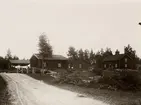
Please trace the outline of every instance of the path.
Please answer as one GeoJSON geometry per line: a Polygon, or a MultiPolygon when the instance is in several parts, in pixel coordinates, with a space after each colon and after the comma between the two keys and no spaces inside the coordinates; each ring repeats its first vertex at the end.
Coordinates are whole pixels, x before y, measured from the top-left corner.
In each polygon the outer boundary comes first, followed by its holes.
{"type": "Polygon", "coordinates": [[[71,92],[70,91],[61,89],[44,83],[38,80],[36,80],[24,74],[11,73],[4,73],[0,75],[8,82],[9,91],[10,91],[12,95],[11,99],[13,100],[13,105],[108,105],[104,103],[103,102],[86,97],[79,97],[77,93],[71,92]]]}

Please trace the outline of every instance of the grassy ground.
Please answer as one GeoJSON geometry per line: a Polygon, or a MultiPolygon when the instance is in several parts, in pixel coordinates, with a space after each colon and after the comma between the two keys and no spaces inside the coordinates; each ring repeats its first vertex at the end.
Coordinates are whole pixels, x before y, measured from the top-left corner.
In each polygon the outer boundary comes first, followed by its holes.
{"type": "Polygon", "coordinates": [[[4,79],[0,76],[0,105],[10,105],[9,101],[9,97],[7,89],[7,85],[4,79]]]}
{"type": "Polygon", "coordinates": [[[55,84],[52,82],[53,78],[51,76],[47,75],[42,75],[42,76],[38,74],[27,74],[30,76],[34,78],[39,80],[43,80],[44,82],[58,87],[61,88],[75,92],[76,92],[80,93],[85,94],[90,97],[100,100],[101,100],[110,104],[111,105],[141,105],[141,100],[140,102],[141,96],[141,92],[128,92],[118,91],[102,90],[90,88],[82,87],[66,84],[55,84]]]}

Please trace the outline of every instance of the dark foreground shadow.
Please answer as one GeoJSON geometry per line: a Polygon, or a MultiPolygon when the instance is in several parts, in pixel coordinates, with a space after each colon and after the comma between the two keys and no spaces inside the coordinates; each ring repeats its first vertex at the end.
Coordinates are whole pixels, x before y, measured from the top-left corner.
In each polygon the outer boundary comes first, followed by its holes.
{"type": "Polygon", "coordinates": [[[10,96],[7,89],[7,84],[5,80],[3,79],[1,75],[0,76],[0,105],[11,105],[10,102],[9,97],[10,99],[10,96]]]}

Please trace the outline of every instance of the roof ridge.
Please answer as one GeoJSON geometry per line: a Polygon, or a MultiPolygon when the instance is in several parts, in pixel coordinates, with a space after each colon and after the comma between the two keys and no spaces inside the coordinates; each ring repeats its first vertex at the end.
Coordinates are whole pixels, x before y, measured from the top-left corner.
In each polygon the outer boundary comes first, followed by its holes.
{"type": "MultiPolygon", "coordinates": [[[[49,60],[54,59],[63,60],[67,60],[68,58],[62,55],[61,55],[56,54],[52,55],[52,57],[45,57],[45,59],[51,59],[49,60]]],[[[42,59],[43,58],[42,55],[38,54],[33,54],[33,56],[34,56],[38,59],[42,59]]]]}
{"type": "Polygon", "coordinates": [[[110,55],[104,58],[103,61],[113,61],[121,59],[125,54],[119,54],[117,55],[110,55]]]}

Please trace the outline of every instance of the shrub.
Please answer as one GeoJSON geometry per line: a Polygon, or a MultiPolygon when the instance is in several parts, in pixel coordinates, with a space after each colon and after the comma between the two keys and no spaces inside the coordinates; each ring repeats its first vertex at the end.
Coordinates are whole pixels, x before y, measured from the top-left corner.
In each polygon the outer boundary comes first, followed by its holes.
{"type": "Polygon", "coordinates": [[[64,73],[59,73],[57,74],[57,78],[55,78],[54,82],[57,83],[64,83],[76,85],[81,86],[86,86],[87,82],[85,81],[83,81],[83,77],[81,76],[82,74],[78,71],[74,71],[73,73],[63,72],[64,73]]]}
{"type": "Polygon", "coordinates": [[[136,90],[140,89],[141,81],[140,77],[140,73],[138,71],[132,70],[124,70],[120,72],[120,78],[118,78],[122,83],[123,81],[124,86],[125,84],[126,89],[132,90],[136,90]]]}
{"type": "Polygon", "coordinates": [[[103,75],[103,76],[99,81],[99,83],[107,85],[108,83],[109,87],[113,87],[118,89],[127,90],[140,90],[141,83],[140,74],[138,71],[128,70],[123,70],[121,71],[113,71],[115,72],[111,71],[109,71],[107,72],[111,75],[106,76],[108,75],[103,75]]]}
{"type": "Polygon", "coordinates": [[[10,105],[10,99],[9,101],[10,97],[10,94],[8,93],[7,84],[5,80],[0,76],[0,105],[10,105]]]}
{"type": "Polygon", "coordinates": [[[93,73],[95,73],[97,75],[102,75],[103,71],[103,69],[98,68],[94,68],[96,69],[93,69],[93,73]]]}

